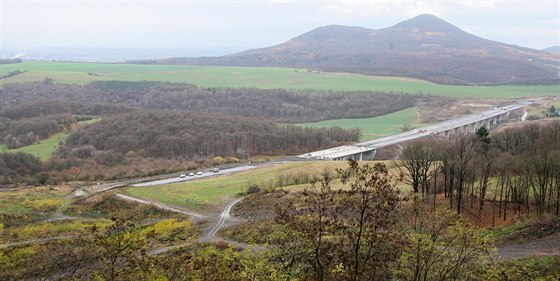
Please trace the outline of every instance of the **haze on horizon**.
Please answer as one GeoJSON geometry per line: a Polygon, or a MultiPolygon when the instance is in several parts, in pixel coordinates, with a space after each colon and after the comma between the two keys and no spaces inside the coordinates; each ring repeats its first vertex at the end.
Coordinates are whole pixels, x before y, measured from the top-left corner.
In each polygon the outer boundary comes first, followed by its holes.
{"type": "Polygon", "coordinates": [[[484,38],[536,49],[541,49],[560,44],[560,0],[533,1],[379,1],[341,0],[337,1],[289,0],[255,0],[130,1],[81,0],[73,1],[60,0],[27,1],[1,0],[1,44],[3,57],[15,55],[8,52],[43,49],[70,49],[93,50],[97,48],[120,50],[125,53],[127,49],[152,50],[151,56],[208,56],[221,55],[246,49],[270,46],[281,43],[317,27],[334,24],[365,27],[375,29],[384,28],[423,13],[433,14],[470,33],[484,38]],[[154,50],[169,50],[166,52],[158,52],[154,50]]]}

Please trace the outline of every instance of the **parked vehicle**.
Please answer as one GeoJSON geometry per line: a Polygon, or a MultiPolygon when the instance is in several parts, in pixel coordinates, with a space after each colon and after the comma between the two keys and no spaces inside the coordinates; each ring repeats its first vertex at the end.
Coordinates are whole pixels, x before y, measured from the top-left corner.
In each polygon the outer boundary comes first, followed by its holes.
{"type": "Polygon", "coordinates": [[[197,175],[202,175],[204,173],[200,171],[195,174],[197,175]]]}
{"type": "Polygon", "coordinates": [[[214,168],[213,167],[212,172],[218,172],[221,170],[218,168],[214,168]]]}
{"type": "Polygon", "coordinates": [[[187,176],[185,174],[181,174],[179,177],[181,178],[185,178],[187,176]]]}
{"type": "Polygon", "coordinates": [[[189,176],[195,176],[195,173],[192,172],[187,175],[189,176]]]}

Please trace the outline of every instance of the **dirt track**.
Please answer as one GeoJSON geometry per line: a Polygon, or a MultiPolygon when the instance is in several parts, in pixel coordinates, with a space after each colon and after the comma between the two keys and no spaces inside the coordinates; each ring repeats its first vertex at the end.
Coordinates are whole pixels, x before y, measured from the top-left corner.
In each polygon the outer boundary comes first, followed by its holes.
{"type": "MultiPolygon", "coordinates": [[[[199,242],[224,241],[238,247],[246,247],[247,245],[233,241],[225,240],[219,237],[215,236],[226,224],[230,225],[237,221],[231,218],[230,213],[233,207],[244,199],[243,197],[235,199],[235,200],[228,203],[222,210],[220,214],[206,216],[189,211],[176,207],[171,207],[159,202],[146,200],[141,199],[121,194],[117,194],[118,197],[124,200],[132,201],[137,203],[150,205],[170,211],[188,215],[197,220],[207,220],[211,222],[208,227],[204,228],[202,235],[199,240],[199,242]]],[[[190,242],[180,245],[157,248],[150,251],[151,254],[160,254],[171,250],[180,248],[191,245],[193,244],[190,242]]]]}
{"type": "Polygon", "coordinates": [[[116,194],[116,196],[124,200],[130,201],[138,203],[147,205],[151,205],[161,209],[166,210],[173,212],[184,214],[189,216],[196,220],[199,220],[206,219],[206,216],[181,208],[175,207],[170,207],[160,202],[146,200],[137,198],[122,194],[116,194]]]}
{"type": "Polygon", "coordinates": [[[534,256],[551,256],[560,255],[560,220],[556,219],[548,222],[541,222],[521,228],[506,237],[499,240],[497,254],[500,258],[507,259],[512,259],[529,257],[534,256]]]}
{"type": "Polygon", "coordinates": [[[502,245],[504,246],[498,246],[498,251],[497,253],[500,258],[507,259],[513,259],[529,257],[534,256],[551,256],[560,255],[560,232],[545,237],[539,238],[525,243],[502,245]]]}

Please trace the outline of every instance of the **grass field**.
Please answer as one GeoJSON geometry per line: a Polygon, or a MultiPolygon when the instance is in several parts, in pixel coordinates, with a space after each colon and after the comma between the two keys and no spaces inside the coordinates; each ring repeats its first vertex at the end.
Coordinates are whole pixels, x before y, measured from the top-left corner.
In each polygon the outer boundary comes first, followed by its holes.
{"type": "Polygon", "coordinates": [[[398,133],[400,132],[403,125],[408,124],[415,128],[422,124],[417,123],[417,115],[416,108],[410,108],[389,114],[371,118],[349,119],[344,119],[330,120],[312,123],[307,123],[299,124],[297,125],[316,128],[323,127],[332,127],[336,126],[344,128],[360,128],[362,131],[362,135],[360,141],[364,141],[398,133]]]}
{"type": "MultiPolygon", "coordinates": [[[[62,132],[53,135],[47,139],[42,140],[37,144],[35,144],[15,149],[9,149],[5,144],[0,144],[0,152],[12,152],[14,153],[19,152],[23,152],[31,154],[36,156],[43,161],[48,160],[54,152],[58,149],[60,142],[64,143],[70,132],[62,132]]],[[[94,119],[83,121],[78,122],[74,127],[79,127],[97,122],[101,120],[100,118],[94,118],[94,119]]]]}
{"type": "Polygon", "coordinates": [[[146,187],[134,187],[128,188],[124,191],[130,195],[135,197],[162,202],[170,205],[181,206],[198,211],[203,211],[208,208],[212,208],[220,204],[224,200],[235,197],[239,193],[246,191],[249,185],[256,184],[262,188],[266,188],[270,184],[275,182],[279,177],[289,175],[296,175],[302,173],[313,175],[319,175],[326,169],[330,169],[334,174],[334,167],[345,167],[347,164],[343,161],[329,162],[331,161],[320,161],[318,162],[304,162],[290,163],[271,166],[237,174],[217,177],[207,179],[174,184],[146,187]]]}
{"type": "Polygon", "coordinates": [[[0,87],[5,83],[18,82],[42,81],[47,77],[51,78],[58,83],[83,84],[96,80],[113,80],[136,81],[144,80],[189,83],[207,87],[248,87],[300,89],[341,90],[371,90],[387,92],[427,93],[444,96],[457,97],[502,98],[532,96],[560,95],[560,85],[513,86],[515,85],[484,87],[454,86],[440,85],[421,80],[395,77],[382,77],[343,73],[311,73],[304,69],[263,67],[220,67],[198,66],[112,64],[92,63],[44,62],[25,62],[17,64],[0,65],[0,74],[4,74],[14,70],[26,70],[26,73],[0,80],[0,87]]]}
{"type": "Polygon", "coordinates": [[[8,149],[8,147],[4,145],[0,145],[0,152],[23,152],[31,154],[36,156],[43,161],[48,160],[52,154],[58,149],[60,142],[64,142],[69,134],[69,132],[62,132],[52,136],[47,139],[39,141],[40,143],[27,146],[15,149],[8,149]]]}

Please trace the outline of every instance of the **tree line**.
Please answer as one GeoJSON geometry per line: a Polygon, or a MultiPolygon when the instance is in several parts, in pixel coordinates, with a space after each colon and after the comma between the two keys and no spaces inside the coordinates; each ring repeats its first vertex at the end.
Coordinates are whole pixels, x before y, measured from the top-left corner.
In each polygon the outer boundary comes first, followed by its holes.
{"type": "Polygon", "coordinates": [[[13,59],[0,59],[0,64],[12,64],[21,63],[24,61],[20,58],[15,58],[13,59]]]}
{"type": "Polygon", "coordinates": [[[263,118],[278,122],[309,122],[330,119],[372,117],[386,114],[414,106],[419,99],[432,99],[423,96],[365,91],[351,91],[341,92],[310,90],[260,89],[256,88],[205,88],[192,85],[155,82],[96,81],[83,86],[75,85],[64,85],[49,83],[34,83],[6,84],[0,92],[0,110],[34,101],[57,100],[85,104],[106,104],[156,110],[172,110],[192,112],[205,112],[248,117],[263,118]]]}
{"type": "Polygon", "coordinates": [[[478,211],[479,216],[489,203],[493,209],[493,221],[501,217],[505,220],[508,215],[518,215],[536,213],[540,215],[551,214],[560,217],[560,121],[554,120],[545,124],[536,123],[516,128],[511,128],[491,134],[483,126],[473,135],[459,135],[449,140],[422,140],[411,143],[404,149],[397,164],[402,180],[410,184],[415,192],[422,198],[429,198],[428,194],[433,194],[434,205],[437,193],[442,192],[450,207],[461,214],[467,207],[478,211]]]}
{"type": "Polygon", "coordinates": [[[128,112],[133,110],[132,108],[128,107],[104,103],[89,103],[73,102],[65,100],[55,99],[39,99],[35,100],[30,100],[20,104],[6,104],[0,107],[0,118],[4,118],[12,120],[20,120],[55,115],[79,115],[100,116],[111,115],[128,112]]]}

